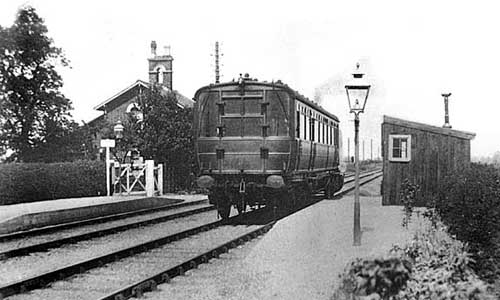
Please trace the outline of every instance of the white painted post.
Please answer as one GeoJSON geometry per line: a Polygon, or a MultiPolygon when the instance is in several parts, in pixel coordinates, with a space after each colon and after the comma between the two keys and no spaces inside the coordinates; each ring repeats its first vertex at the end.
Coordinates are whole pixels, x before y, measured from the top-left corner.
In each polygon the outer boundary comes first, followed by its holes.
{"type": "Polygon", "coordinates": [[[110,147],[106,147],[106,182],[107,196],[109,196],[111,195],[110,190],[110,147]]]}
{"type": "Polygon", "coordinates": [[[146,160],[146,193],[147,197],[151,197],[154,196],[154,160],[146,160]]]}
{"type": "Polygon", "coordinates": [[[111,196],[110,185],[111,185],[110,180],[110,148],[116,147],[115,146],[115,140],[109,139],[103,139],[100,141],[101,147],[105,147],[106,151],[106,182],[107,196],[111,196]]]}
{"type": "Polygon", "coordinates": [[[158,167],[158,178],[157,183],[158,181],[158,187],[159,195],[163,195],[163,164],[159,164],[158,167]]]}
{"type": "Polygon", "coordinates": [[[111,187],[114,187],[114,183],[115,183],[117,177],[116,176],[116,164],[117,162],[113,160],[110,160],[111,177],[111,187]]]}

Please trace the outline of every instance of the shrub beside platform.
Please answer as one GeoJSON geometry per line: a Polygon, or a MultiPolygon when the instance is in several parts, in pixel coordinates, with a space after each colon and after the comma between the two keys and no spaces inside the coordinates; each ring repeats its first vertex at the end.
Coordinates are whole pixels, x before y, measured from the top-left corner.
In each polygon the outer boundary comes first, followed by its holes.
{"type": "Polygon", "coordinates": [[[81,161],[58,163],[18,163],[0,164],[0,205],[5,205],[57,199],[83,197],[101,196],[106,194],[105,163],[100,161],[85,161],[81,161]]]}

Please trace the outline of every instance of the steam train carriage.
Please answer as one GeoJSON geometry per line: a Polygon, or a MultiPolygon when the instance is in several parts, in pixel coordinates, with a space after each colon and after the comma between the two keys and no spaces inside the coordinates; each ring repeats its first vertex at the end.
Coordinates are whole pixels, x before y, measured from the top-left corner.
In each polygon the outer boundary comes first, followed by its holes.
{"type": "Polygon", "coordinates": [[[288,209],[307,202],[312,192],[323,190],[329,197],[341,188],[344,180],[344,175],[339,169],[340,138],[339,121],[337,117],[280,82],[260,82],[246,75],[237,81],[206,86],[199,89],[193,98],[196,102],[194,118],[195,140],[195,148],[199,174],[197,181],[198,186],[209,189],[209,202],[216,205],[221,218],[229,218],[231,206],[235,206],[240,214],[244,212],[247,206],[271,205],[280,209],[288,209]]]}

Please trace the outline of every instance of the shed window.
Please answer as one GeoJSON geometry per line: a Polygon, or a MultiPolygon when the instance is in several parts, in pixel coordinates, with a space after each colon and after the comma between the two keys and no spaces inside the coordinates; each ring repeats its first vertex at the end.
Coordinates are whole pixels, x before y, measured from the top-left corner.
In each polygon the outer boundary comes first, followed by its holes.
{"type": "Polygon", "coordinates": [[[397,162],[409,162],[411,159],[411,135],[389,135],[389,160],[397,162]]]}

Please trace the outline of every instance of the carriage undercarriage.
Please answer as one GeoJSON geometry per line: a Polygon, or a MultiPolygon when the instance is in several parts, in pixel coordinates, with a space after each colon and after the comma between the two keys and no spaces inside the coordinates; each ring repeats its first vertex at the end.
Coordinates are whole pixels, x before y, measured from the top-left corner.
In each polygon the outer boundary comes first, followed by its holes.
{"type": "Polygon", "coordinates": [[[252,210],[264,206],[283,211],[290,211],[296,208],[304,205],[310,202],[312,193],[324,192],[325,196],[329,198],[333,197],[334,193],[341,189],[343,182],[343,176],[339,171],[333,172],[314,174],[316,176],[297,176],[284,179],[282,186],[266,182],[262,176],[246,181],[244,177],[226,176],[216,181],[214,185],[210,188],[209,198],[209,202],[217,207],[218,213],[222,219],[227,219],[231,212],[231,207],[235,208],[239,214],[243,214],[248,208],[252,210]]]}

